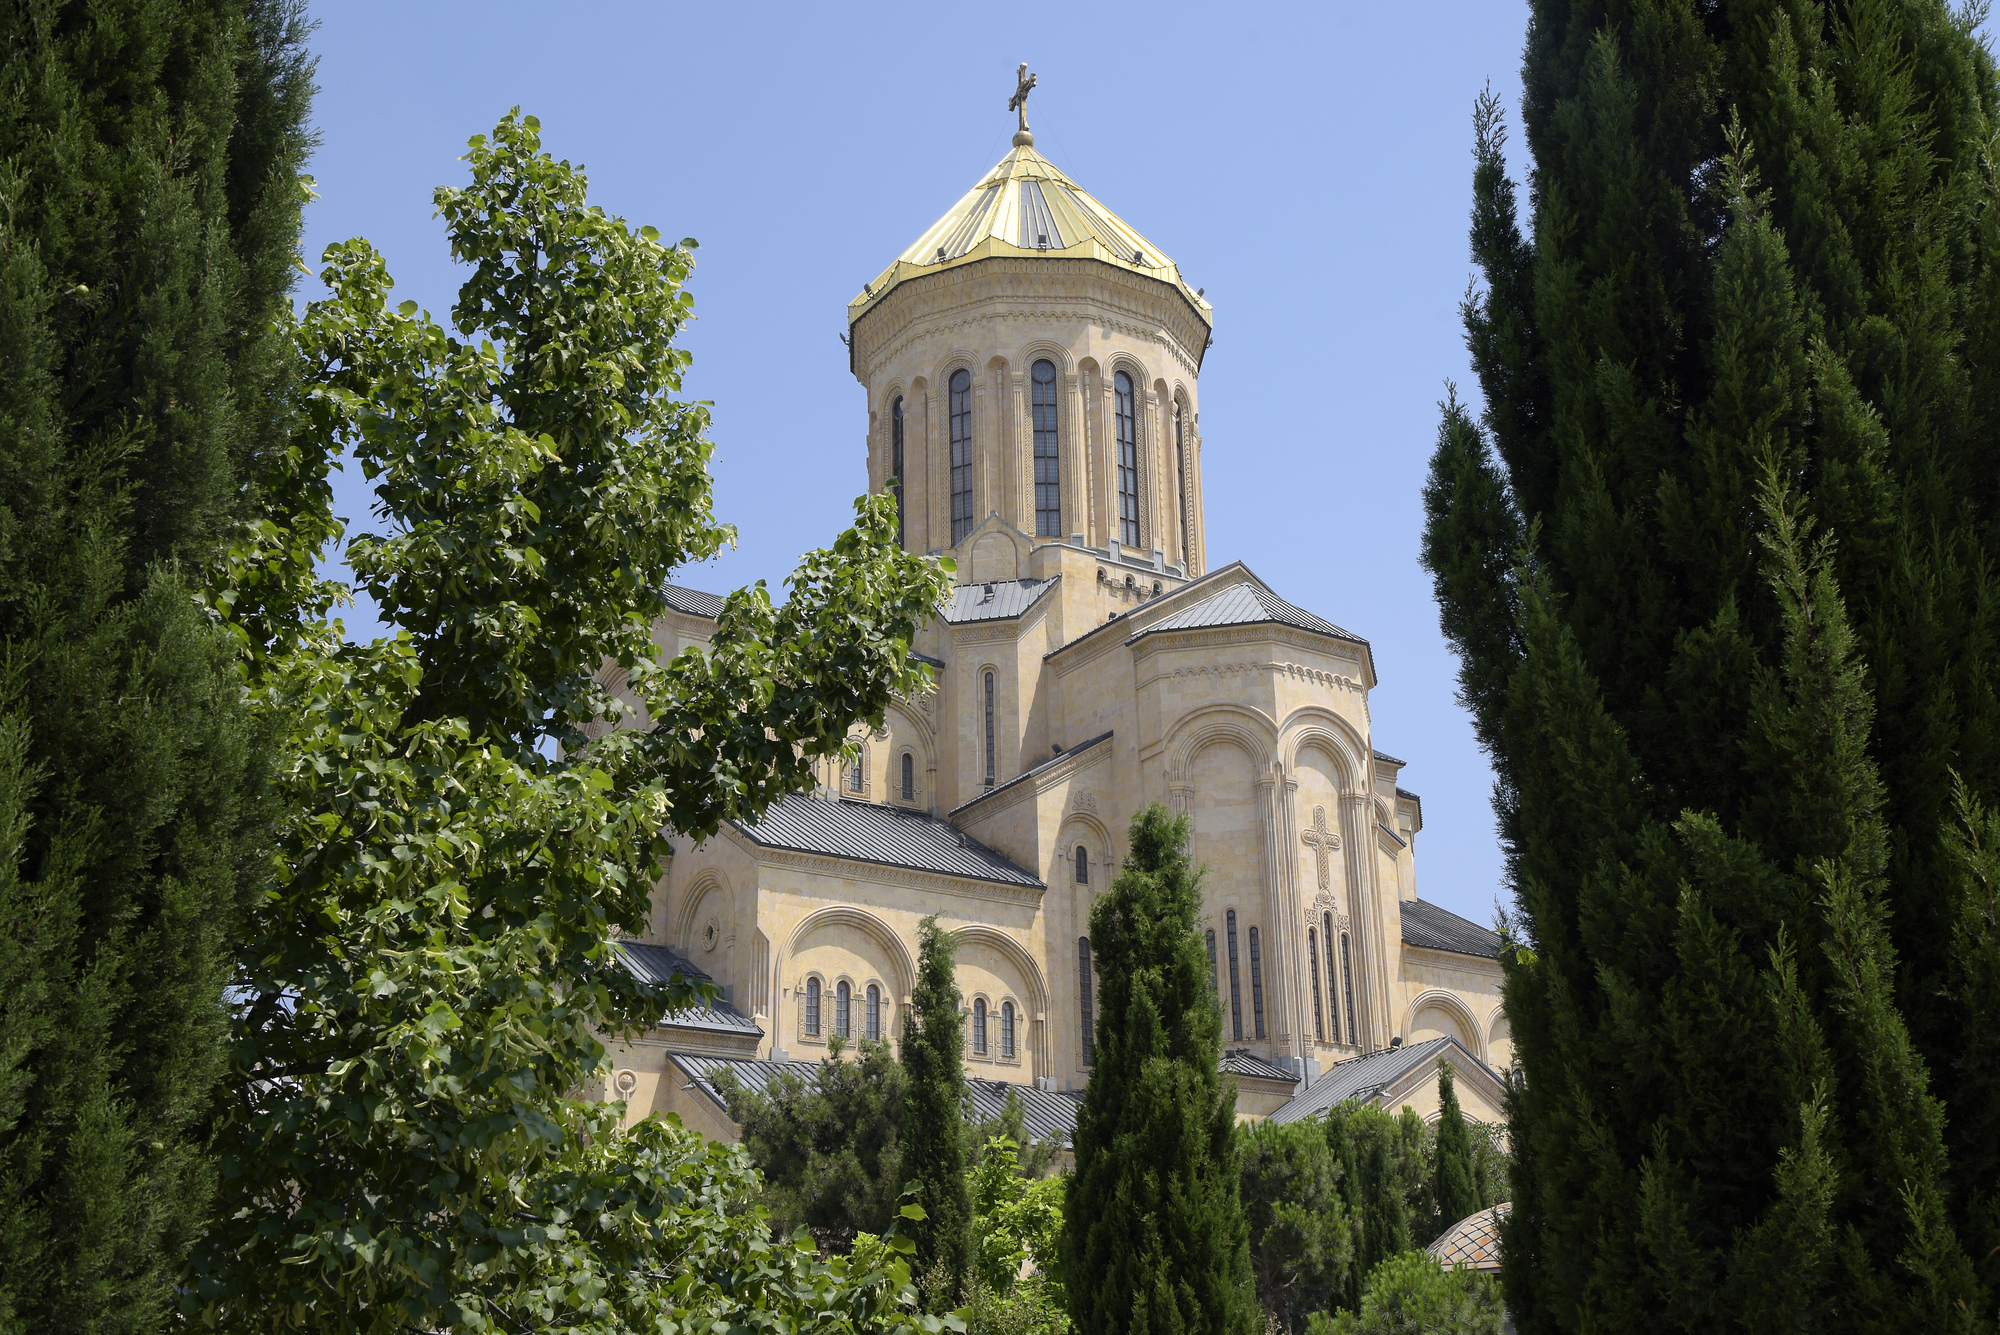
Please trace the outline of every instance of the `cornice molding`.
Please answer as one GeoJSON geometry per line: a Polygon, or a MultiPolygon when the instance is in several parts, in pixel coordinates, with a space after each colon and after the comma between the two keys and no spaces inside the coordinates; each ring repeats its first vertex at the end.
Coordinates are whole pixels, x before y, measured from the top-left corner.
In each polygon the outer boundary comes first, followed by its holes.
{"type": "Polygon", "coordinates": [[[1045,889],[1038,887],[1019,887],[889,864],[757,846],[738,834],[761,866],[780,867],[820,875],[949,893],[958,897],[1005,904],[1040,906],[1045,889]]]}

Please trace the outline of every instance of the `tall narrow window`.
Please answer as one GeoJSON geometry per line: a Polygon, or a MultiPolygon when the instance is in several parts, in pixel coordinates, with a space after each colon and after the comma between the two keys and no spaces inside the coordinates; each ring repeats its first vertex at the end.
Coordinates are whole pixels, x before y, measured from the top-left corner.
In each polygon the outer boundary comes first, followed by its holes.
{"type": "Polygon", "coordinates": [[[1062,536],[1062,519],[1059,484],[1059,456],[1057,376],[1052,361],[1043,360],[1035,362],[1031,370],[1036,529],[1037,536],[1062,536]]]}
{"type": "Polygon", "coordinates": [[[1350,1046],[1358,1046],[1354,1005],[1348,933],[1342,932],[1339,939],[1343,988],[1342,998],[1347,1030],[1347,1041],[1350,1046]]]}
{"type": "Polygon", "coordinates": [[[1000,1055],[1005,1060],[1012,1060],[1015,1055],[1015,1009],[1012,1001],[1003,1001],[1000,1012],[1000,1055]]]}
{"type": "Polygon", "coordinates": [[[1074,851],[1074,879],[1076,884],[1085,885],[1089,884],[1088,861],[1088,855],[1086,846],[1079,844],[1074,851]]]}
{"type": "Polygon", "coordinates": [[[865,751],[857,755],[849,771],[849,790],[853,793],[859,794],[865,792],[865,751]]]}
{"type": "Polygon", "coordinates": [[[1265,1024],[1264,1001],[1259,930],[1253,925],[1249,930],[1249,941],[1255,1033],[1259,1040],[1265,1038],[1265,1024]]]}
{"type": "Polygon", "coordinates": [[[1181,563],[1183,574],[1191,576],[1192,514],[1188,500],[1188,474],[1184,427],[1184,406],[1176,401],[1174,421],[1177,475],[1181,538],[1181,563]]]}
{"type": "Polygon", "coordinates": [[[1136,410],[1134,386],[1130,376],[1121,371],[1114,376],[1117,458],[1116,471],[1119,505],[1120,542],[1136,549],[1141,545],[1139,513],[1139,472],[1136,410]]]}
{"type": "Polygon", "coordinates": [[[852,995],[850,985],[844,980],[837,984],[835,996],[833,1033],[843,1038],[851,1037],[851,1001],[852,995]]]}
{"type": "Polygon", "coordinates": [[[996,780],[995,684],[993,672],[987,671],[983,677],[984,697],[984,732],[985,786],[992,787],[996,780]]]}
{"type": "Polygon", "coordinates": [[[803,1031],[806,1036],[817,1037],[821,1031],[821,984],[819,979],[815,977],[807,979],[804,1004],[803,1031]]]}
{"type": "Polygon", "coordinates": [[[905,751],[901,758],[901,796],[904,801],[914,801],[914,765],[913,756],[905,751]]]}
{"type": "Polygon", "coordinates": [[[1217,970],[1216,936],[1213,929],[1209,929],[1205,932],[1207,956],[1211,972],[1211,981],[1218,1008],[1220,1007],[1221,988],[1217,970]]]}
{"type": "Polygon", "coordinates": [[[1335,953],[1335,934],[1331,912],[1325,912],[1322,919],[1326,949],[1326,981],[1331,1041],[1337,1043],[1341,1041],[1341,1012],[1335,953]]]}
{"type": "Polygon", "coordinates": [[[1083,1063],[1088,1066],[1094,1062],[1094,1025],[1092,995],[1092,973],[1090,944],[1087,936],[1080,937],[1078,946],[1081,1032],[1083,1063]]]}
{"type": "Polygon", "coordinates": [[[975,1000],[973,1007],[972,1038],[973,1051],[975,1055],[985,1056],[988,1050],[987,1031],[987,1002],[981,998],[975,1000]]]}
{"type": "Polygon", "coordinates": [[[904,520],[905,500],[903,482],[905,471],[905,428],[903,398],[898,396],[892,405],[891,422],[891,487],[895,494],[897,503],[897,539],[899,546],[904,546],[906,533],[904,520]]]}
{"type": "Polygon", "coordinates": [[[882,1033],[881,992],[879,986],[871,983],[866,990],[865,1035],[871,1041],[880,1041],[882,1033]]]}
{"type": "Polygon", "coordinates": [[[1236,912],[1232,909],[1226,913],[1226,928],[1232,1036],[1235,1040],[1242,1041],[1243,1033],[1239,965],[1237,923],[1236,912]]]}
{"type": "Polygon", "coordinates": [[[949,417],[951,472],[951,538],[956,547],[973,528],[973,474],[974,470],[971,398],[971,377],[968,371],[960,368],[949,379],[949,417]]]}
{"type": "Polygon", "coordinates": [[[1325,1042],[1325,1036],[1316,929],[1308,928],[1309,973],[1312,980],[1311,991],[1316,1041],[1325,1042]]]}

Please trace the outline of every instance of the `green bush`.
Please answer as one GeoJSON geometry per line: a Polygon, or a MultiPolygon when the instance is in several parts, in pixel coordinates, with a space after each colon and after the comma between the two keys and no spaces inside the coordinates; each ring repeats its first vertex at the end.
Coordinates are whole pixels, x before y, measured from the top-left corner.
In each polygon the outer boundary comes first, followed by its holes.
{"type": "Polygon", "coordinates": [[[1502,1315],[1498,1286],[1492,1278],[1460,1268],[1445,1270],[1423,1251],[1407,1251],[1384,1259],[1367,1275],[1359,1312],[1313,1313],[1307,1321],[1307,1335],[1499,1335],[1502,1315]]]}

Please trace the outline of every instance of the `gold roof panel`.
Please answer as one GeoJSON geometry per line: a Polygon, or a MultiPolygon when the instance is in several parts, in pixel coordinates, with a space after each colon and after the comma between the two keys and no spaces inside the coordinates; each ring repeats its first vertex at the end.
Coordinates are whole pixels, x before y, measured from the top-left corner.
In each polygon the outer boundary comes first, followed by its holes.
{"type": "Polygon", "coordinates": [[[1212,307],[1184,281],[1173,261],[1034,150],[1031,144],[1020,144],[851,301],[848,308],[850,326],[904,279],[997,256],[1032,256],[1057,259],[1097,259],[1178,287],[1206,325],[1212,325],[1212,307]]]}

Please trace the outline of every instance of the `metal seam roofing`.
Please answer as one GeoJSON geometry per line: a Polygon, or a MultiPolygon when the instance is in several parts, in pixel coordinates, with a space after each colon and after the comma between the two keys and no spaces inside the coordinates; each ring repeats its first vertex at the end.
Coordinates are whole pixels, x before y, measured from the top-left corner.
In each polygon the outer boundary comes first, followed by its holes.
{"type": "Polygon", "coordinates": [[[1244,583],[1221,590],[1193,606],[1173,614],[1135,633],[1134,641],[1148,634],[1181,630],[1274,622],[1358,643],[1365,643],[1361,638],[1268,592],[1255,584],[1244,583]]]}
{"type": "Polygon", "coordinates": [[[1479,1059],[1455,1039],[1445,1036],[1417,1044],[1390,1048],[1334,1064],[1302,1091],[1270,1115],[1269,1121],[1284,1124],[1323,1114],[1339,1104],[1350,1101],[1365,1102],[1448,1049],[1452,1050],[1451,1060],[1455,1066],[1475,1065],[1490,1072],[1479,1059]]]}
{"type": "Polygon", "coordinates": [[[723,597],[668,583],[663,590],[664,599],[672,610],[713,620],[719,617],[726,601],[723,597]]]}
{"type": "Polygon", "coordinates": [[[918,811],[869,802],[791,795],[770,806],[758,822],[732,821],[732,825],[757,845],[1034,889],[1045,887],[1039,878],[947,822],[918,811]]]}
{"type": "MultiPolygon", "coordinates": [[[[614,939],[611,943],[625,969],[643,983],[663,984],[680,975],[703,981],[714,981],[702,969],[666,946],[614,939]]],[[[659,1023],[666,1026],[763,1036],[761,1028],[718,996],[699,1009],[668,1012],[659,1023]]]]}
{"type": "Polygon", "coordinates": [[[955,586],[941,613],[945,621],[956,624],[1018,617],[1034,606],[1061,579],[1058,575],[1045,579],[1016,579],[955,586]]]}
{"type": "Polygon", "coordinates": [[[1437,905],[1420,900],[1409,900],[1401,903],[1402,940],[1405,944],[1452,953],[1497,959],[1503,941],[1498,934],[1437,905]]]}
{"type": "Polygon", "coordinates": [[[1259,1057],[1246,1050],[1225,1050],[1220,1066],[1223,1071],[1251,1078],[1296,1083],[1298,1077],[1290,1070],[1259,1057]]]}
{"type": "Polygon", "coordinates": [[[1113,730],[1108,730],[1069,749],[1056,754],[1012,779],[980,794],[953,810],[954,815],[1030,779],[1067,759],[1086,751],[1113,737],[1113,730]]]}

